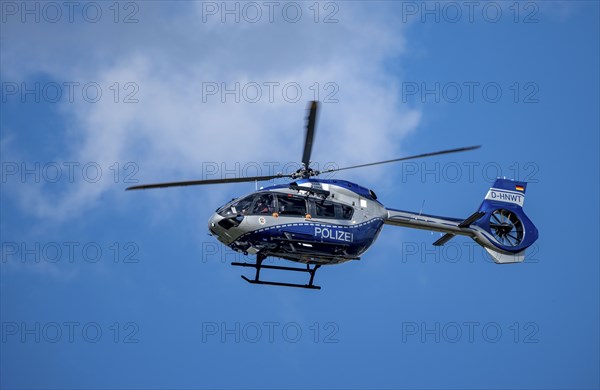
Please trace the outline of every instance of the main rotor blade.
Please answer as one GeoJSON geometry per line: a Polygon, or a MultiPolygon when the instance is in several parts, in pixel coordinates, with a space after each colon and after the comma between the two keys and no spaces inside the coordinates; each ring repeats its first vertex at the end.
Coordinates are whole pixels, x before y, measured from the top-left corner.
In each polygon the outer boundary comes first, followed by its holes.
{"type": "Polygon", "coordinates": [[[245,182],[260,181],[264,181],[279,178],[288,178],[292,175],[277,174],[277,175],[234,178],[200,180],[190,181],[170,182],[150,184],[132,186],[125,189],[128,190],[150,189],[157,188],[176,187],[185,186],[202,185],[245,182]]]}
{"type": "Polygon", "coordinates": [[[459,148],[446,150],[435,152],[427,153],[405,157],[389,160],[377,162],[346,167],[322,171],[319,173],[324,173],[333,172],[358,168],[370,166],[390,163],[408,160],[439,155],[459,152],[468,151],[480,148],[481,144],[476,146],[465,147],[459,148]]]}
{"type": "Polygon", "coordinates": [[[312,101],[310,105],[308,118],[307,119],[306,133],[303,153],[302,160],[305,169],[308,169],[312,148],[314,133],[315,129],[316,117],[318,106],[318,101],[312,101]]]}

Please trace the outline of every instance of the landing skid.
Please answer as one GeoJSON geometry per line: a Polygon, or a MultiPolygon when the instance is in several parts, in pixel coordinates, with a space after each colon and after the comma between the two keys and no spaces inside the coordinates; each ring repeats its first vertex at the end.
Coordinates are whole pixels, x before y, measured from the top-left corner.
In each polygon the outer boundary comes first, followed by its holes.
{"type": "Polygon", "coordinates": [[[256,264],[248,263],[232,262],[231,265],[245,267],[252,267],[256,269],[255,279],[250,279],[243,275],[241,277],[248,282],[254,284],[258,284],[278,286],[314,289],[321,289],[321,287],[313,284],[315,274],[320,265],[316,264],[311,268],[308,263],[306,269],[301,268],[281,266],[263,265],[262,262],[266,257],[265,255],[257,254],[256,264]],[[309,283],[304,285],[291,283],[267,281],[260,280],[260,269],[271,269],[287,271],[304,272],[309,273],[310,275],[309,283]]]}

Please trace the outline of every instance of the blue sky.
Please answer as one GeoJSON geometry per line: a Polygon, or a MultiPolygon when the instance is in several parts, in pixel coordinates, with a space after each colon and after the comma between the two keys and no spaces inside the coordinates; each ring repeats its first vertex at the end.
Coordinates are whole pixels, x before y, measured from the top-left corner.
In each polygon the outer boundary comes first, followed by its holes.
{"type": "Polygon", "coordinates": [[[468,3],[381,2],[278,3],[272,11],[260,3],[228,3],[228,14],[219,2],[179,2],[174,5],[158,2],[84,3],[72,11],[37,3],[3,2],[0,34],[2,97],[0,116],[2,261],[0,265],[1,321],[0,388],[31,388],[599,388],[599,289],[599,7],[597,2],[501,2],[470,9],[468,3]],[[441,250],[430,246],[439,235],[388,226],[360,261],[320,269],[316,279],[320,292],[246,285],[228,262],[244,258],[227,251],[207,234],[206,221],[217,206],[254,189],[254,183],[125,193],[124,188],[134,183],[252,174],[289,169],[301,158],[305,105],[317,93],[322,103],[313,154],[316,163],[342,166],[479,143],[484,147],[474,152],[352,171],[336,176],[373,188],[386,206],[460,218],[472,214],[497,175],[529,181],[525,211],[541,232],[524,264],[494,265],[474,243],[460,237],[441,250]]]}

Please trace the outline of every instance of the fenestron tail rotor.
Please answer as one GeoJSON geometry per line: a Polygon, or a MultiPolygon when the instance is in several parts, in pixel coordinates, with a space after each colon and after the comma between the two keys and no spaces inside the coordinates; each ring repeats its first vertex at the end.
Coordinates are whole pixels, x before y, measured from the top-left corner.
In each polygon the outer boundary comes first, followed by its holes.
{"type": "Polygon", "coordinates": [[[309,178],[320,174],[384,164],[404,161],[414,159],[446,154],[474,150],[481,146],[473,146],[444,150],[430,153],[426,153],[394,159],[377,162],[327,170],[319,172],[309,167],[315,131],[317,117],[318,105],[318,101],[312,101],[309,106],[309,111],[307,119],[304,147],[302,157],[302,168],[291,174],[287,174],[279,173],[274,175],[218,179],[198,180],[158,183],[132,186],[125,190],[134,190],[160,188],[228,183],[234,183],[258,181],[266,181],[279,178],[290,178],[294,179],[309,178]]]}
{"type": "Polygon", "coordinates": [[[522,223],[515,213],[504,209],[499,209],[494,211],[490,217],[489,225],[494,236],[502,245],[513,247],[517,246],[522,242],[524,234],[523,224],[522,223]]]}

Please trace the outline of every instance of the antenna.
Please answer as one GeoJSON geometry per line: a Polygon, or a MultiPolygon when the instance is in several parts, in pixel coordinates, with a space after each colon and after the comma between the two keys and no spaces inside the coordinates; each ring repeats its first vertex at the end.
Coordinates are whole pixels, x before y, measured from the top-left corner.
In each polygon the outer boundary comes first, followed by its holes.
{"type": "Polygon", "coordinates": [[[419,216],[421,216],[424,206],[425,202],[425,198],[422,203],[421,210],[420,208],[419,216]]]}

